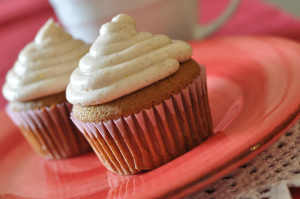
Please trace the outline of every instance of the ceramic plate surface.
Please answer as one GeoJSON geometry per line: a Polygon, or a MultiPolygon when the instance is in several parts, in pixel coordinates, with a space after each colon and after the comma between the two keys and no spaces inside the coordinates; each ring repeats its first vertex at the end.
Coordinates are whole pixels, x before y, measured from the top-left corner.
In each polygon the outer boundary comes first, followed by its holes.
{"type": "Polygon", "coordinates": [[[216,180],[244,163],[267,147],[287,130],[296,120],[299,116],[300,108],[300,45],[287,40],[267,37],[233,37],[231,38],[213,39],[200,42],[190,42],[194,50],[193,58],[207,67],[207,75],[209,97],[213,120],[215,134],[205,142],[191,151],[163,166],[155,170],[132,176],[121,176],[108,172],[93,153],[69,159],[56,161],[45,161],[33,152],[21,134],[8,118],[3,111],[0,115],[0,198],[127,198],[180,197],[190,193],[216,180]]]}

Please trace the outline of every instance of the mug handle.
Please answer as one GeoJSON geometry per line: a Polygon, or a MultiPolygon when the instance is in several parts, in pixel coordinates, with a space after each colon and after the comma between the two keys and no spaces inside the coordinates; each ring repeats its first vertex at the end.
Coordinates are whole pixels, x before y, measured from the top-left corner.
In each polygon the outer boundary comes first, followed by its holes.
{"type": "Polygon", "coordinates": [[[234,12],[238,6],[240,4],[241,0],[232,0],[230,4],[229,4],[227,8],[217,19],[210,23],[206,25],[197,25],[195,28],[193,38],[196,39],[202,39],[208,36],[214,32],[224,24],[230,17],[234,12]]]}

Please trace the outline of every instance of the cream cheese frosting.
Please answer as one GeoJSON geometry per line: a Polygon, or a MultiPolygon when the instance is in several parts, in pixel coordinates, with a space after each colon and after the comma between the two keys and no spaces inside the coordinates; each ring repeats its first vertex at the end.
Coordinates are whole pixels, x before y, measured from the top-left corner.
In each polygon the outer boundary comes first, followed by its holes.
{"type": "Polygon", "coordinates": [[[27,101],[47,96],[65,91],[70,79],[70,76],[73,71],[78,65],[80,58],[88,52],[90,45],[86,44],[82,41],[73,39],[72,36],[67,33],[57,24],[50,18],[39,31],[33,41],[26,45],[22,51],[20,52],[17,60],[12,68],[8,72],[6,76],[6,81],[2,89],[3,94],[6,99],[10,101],[27,101]]]}
{"type": "Polygon", "coordinates": [[[80,60],[79,67],[75,69],[71,76],[69,84],[66,91],[67,99],[70,103],[80,106],[87,106],[100,104],[111,101],[145,87],[158,81],[172,74],[178,70],[180,62],[184,62],[191,58],[192,54],[192,49],[190,45],[184,41],[172,40],[168,37],[164,35],[156,35],[146,32],[137,32],[135,20],[130,16],[126,14],[120,14],[113,18],[111,22],[103,25],[100,30],[100,35],[93,44],[87,54],[80,60]]]}

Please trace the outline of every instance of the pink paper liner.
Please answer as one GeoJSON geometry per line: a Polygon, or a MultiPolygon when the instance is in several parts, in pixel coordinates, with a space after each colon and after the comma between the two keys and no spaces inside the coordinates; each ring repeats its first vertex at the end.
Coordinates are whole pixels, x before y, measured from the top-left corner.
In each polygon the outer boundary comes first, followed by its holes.
{"type": "Polygon", "coordinates": [[[12,110],[9,106],[6,107],[6,111],[9,116],[16,126],[18,126],[24,136],[34,150],[45,158],[48,159],[59,159],[66,158],[82,154],[92,149],[89,144],[84,137],[69,118],[72,107],[71,103],[65,102],[67,103],[55,104],[50,107],[47,107],[35,110],[21,111],[16,111],[12,110]]]}
{"type": "Polygon", "coordinates": [[[132,114],[127,117],[122,117],[116,120],[111,120],[106,122],[92,123],[86,123],[79,120],[71,113],[71,118],[74,123],[87,139],[101,161],[106,168],[111,171],[120,174],[134,174],[144,170],[151,170],[164,164],[190,150],[208,138],[212,133],[212,123],[207,95],[206,80],[206,71],[204,66],[201,66],[201,74],[190,84],[176,95],[172,95],[170,99],[164,100],[158,105],[152,106],[152,109],[144,110],[137,114],[132,114]]]}

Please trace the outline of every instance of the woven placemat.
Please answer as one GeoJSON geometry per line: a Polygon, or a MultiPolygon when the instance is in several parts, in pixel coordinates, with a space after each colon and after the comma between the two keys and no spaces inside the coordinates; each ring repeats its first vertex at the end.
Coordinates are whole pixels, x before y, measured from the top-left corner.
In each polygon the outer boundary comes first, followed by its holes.
{"type": "Polygon", "coordinates": [[[254,158],[244,165],[236,169],[232,172],[212,184],[201,189],[188,196],[184,197],[184,199],[196,199],[194,198],[215,199],[233,198],[244,199],[288,199],[292,198],[288,187],[300,187],[300,119],[295,124],[295,125],[274,143],[254,158]]]}

